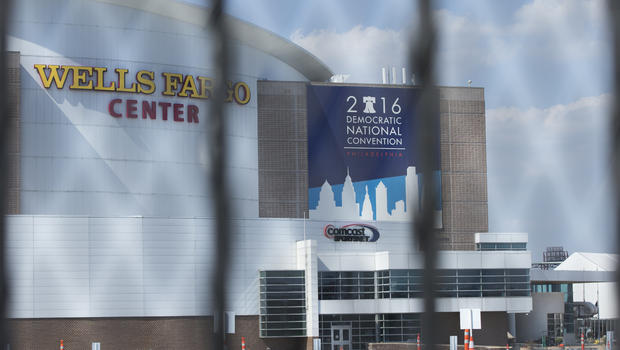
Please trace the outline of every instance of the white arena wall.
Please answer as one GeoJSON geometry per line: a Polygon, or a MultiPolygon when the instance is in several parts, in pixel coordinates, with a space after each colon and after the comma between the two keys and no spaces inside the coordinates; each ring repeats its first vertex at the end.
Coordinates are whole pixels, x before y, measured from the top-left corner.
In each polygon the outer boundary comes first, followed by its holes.
{"type": "MultiPolygon", "coordinates": [[[[161,95],[164,89],[163,72],[212,78],[214,71],[210,57],[209,36],[200,24],[206,20],[207,11],[177,3],[128,1],[56,0],[44,1],[25,0],[14,2],[14,14],[11,18],[8,49],[21,54],[21,201],[20,214],[118,216],[136,215],[190,217],[211,215],[209,207],[207,130],[211,100],[161,95]],[[157,90],[151,95],[144,94],[70,89],[69,86],[44,88],[34,64],[53,65],[70,65],[107,68],[106,85],[115,77],[114,68],[128,69],[127,85],[135,81],[137,71],[144,70],[153,72],[157,90]],[[189,104],[199,107],[199,123],[164,121],[159,114],[156,120],[114,118],[107,112],[112,99],[120,99],[124,102],[115,107],[120,110],[128,99],[138,100],[138,115],[141,100],[182,104],[186,113],[189,104]],[[173,6],[181,20],[166,15],[166,7],[173,6]],[[133,8],[152,4],[154,12],[133,8]]],[[[233,50],[230,81],[247,83],[252,95],[248,104],[226,103],[228,126],[227,142],[232,207],[237,217],[258,217],[257,112],[256,79],[308,81],[308,77],[290,65],[291,52],[318,65],[313,57],[298,47],[290,48],[286,41],[240,21],[230,20],[232,37],[230,43],[233,50]],[[272,52],[261,51],[243,35],[256,35],[255,31],[272,41],[264,43],[272,52]],[[287,51],[278,57],[279,51],[287,51]]]]}
{"type": "MultiPolygon", "coordinates": [[[[155,316],[191,316],[208,315],[211,311],[208,286],[214,251],[212,229],[215,219],[197,218],[34,216],[8,216],[7,245],[11,292],[8,315],[15,318],[155,316]]],[[[257,315],[259,310],[259,270],[306,270],[310,265],[299,265],[298,243],[304,239],[316,242],[308,260],[314,260],[317,271],[369,271],[391,269],[423,269],[423,256],[412,242],[408,223],[377,223],[377,228],[383,233],[378,242],[333,242],[322,235],[325,222],[281,219],[233,219],[234,236],[231,253],[231,264],[228,268],[230,310],[238,315],[257,315]]],[[[529,268],[532,260],[528,251],[460,252],[441,251],[437,268],[455,269],[508,268],[529,268]]],[[[374,299],[370,300],[321,300],[318,307],[320,313],[358,313],[423,312],[422,299],[374,299]]],[[[483,311],[530,312],[531,297],[504,298],[438,298],[438,312],[458,312],[460,308],[479,308],[483,311]]],[[[315,294],[317,279],[306,281],[314,285],[310,288],[315,294]]]]}

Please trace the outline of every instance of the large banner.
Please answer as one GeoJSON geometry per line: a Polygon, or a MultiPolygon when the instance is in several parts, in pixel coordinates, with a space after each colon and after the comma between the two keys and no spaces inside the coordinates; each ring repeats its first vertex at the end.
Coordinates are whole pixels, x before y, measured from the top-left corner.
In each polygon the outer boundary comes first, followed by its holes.
{"type": "MultiPolygon", "coordinates": [[[[381,87],[326,85],[311,85],[307,94],[309,198],[310,218],[324,220],[338,219],[349,220],[406,221],[418,209],[423,178],[416,170],[419,154],[411,137],[417,134],[418,123],[416,108],[420,90],[412,87],[381,87]]],[[[438,185],[435,191],[439,205],[435,210],[441,211],[441,193],[440,159],[436,158],[434,175],[438,185]]],[[[439,155],[439,135],[436,135],[437,142],[436,147],[439,155]]]]}

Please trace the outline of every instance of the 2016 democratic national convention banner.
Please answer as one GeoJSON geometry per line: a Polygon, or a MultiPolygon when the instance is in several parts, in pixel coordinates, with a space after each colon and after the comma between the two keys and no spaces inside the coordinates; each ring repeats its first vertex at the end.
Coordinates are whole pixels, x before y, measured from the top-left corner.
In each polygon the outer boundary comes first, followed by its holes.
{"type": "MultiPolygon", "coordinates": [[[[405,221],[419,208],[423,177],[416,171],[419,155],[410,136],[417,134],[418,120],[416,113],[416,105],[419,99],[420,90],[412,87],[376,87],[308,84],[307,92],[309,203],[309,215],[311,219],[328,220],[405,221]]],[[[437,199],[437,226],[441,228],[441,183],[440,160],[438,156],[435,161],[434,174],[437,186],[434,192],[437,199]]],[[[436,147],[439,155],[439,135],[436,135],[437,142],[436,147]]]]}

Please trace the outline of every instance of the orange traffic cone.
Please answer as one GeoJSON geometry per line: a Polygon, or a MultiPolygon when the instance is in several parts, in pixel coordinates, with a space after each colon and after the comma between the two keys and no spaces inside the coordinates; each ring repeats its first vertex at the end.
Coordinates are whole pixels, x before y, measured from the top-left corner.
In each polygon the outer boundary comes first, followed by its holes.
{"type": "Polygon", "coordinates": [[[241,337],[241,348],[242,350],[246,350],[245,339],[245,337],[241,337]]]}
{"type": "Polygon", "coordinates": [[[472,333],[470,337],[469,346],[469,350],[474,350],[475,348],[474,342],[473,331],[472,332],[472,333]]]}
{"type": "Polygon", "coordinates": [[[581,350],[584,350],[584,343],[585,345],[584,339],[584,335],[582,331],[581,333],[581,350]]]}
{"type": "Polygon", "coordinates": [[[469,348],[469,329],[465,329],[464,332],[464,350],[468,350],[469,348]]]}
{"type": "Polygon", "coordinates": [[[60,341],[60,350],[64,350],[64,344],[62,338],[60,341]]]}
{"type": "Polygon", "coordinates": [[[420,350],[420,334],[418,334],[417,337],[417,350],[420,350]]]}

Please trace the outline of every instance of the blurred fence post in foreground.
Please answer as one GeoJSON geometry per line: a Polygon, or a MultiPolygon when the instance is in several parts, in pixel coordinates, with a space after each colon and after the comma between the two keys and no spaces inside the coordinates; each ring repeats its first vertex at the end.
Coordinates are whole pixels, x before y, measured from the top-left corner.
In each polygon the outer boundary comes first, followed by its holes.
{"type": "Polygon", "coordinates": [[[207,29],[213,33],[212,58],[214,65],[214,82],[213,97],[210,101],[208,130],[207,135],[210,154],[211,188],[213,192],[212,204],[215,209],[216,259],[214,263],[210,287],[212,292],[214,329],[213,330],[213,349],[217,350],[225,348],[225,318],[227,274],[230,254],[230,209],[227,177],[227,156],[225,144],[226,128],[226,120],[224,116],[224,102],[228,69],[228,49],[223,11],[224,7],[224,0],[213,0],[211,14],[208,19],[207,29]]]}
{"type": "Polygon", "coordinates": [[[420,81],[422,89],[417,111],[420,122],[415,134],[411,133],[416,139],[413,143],[418,150],[423,181],[421,209],[416,215],[412,224],[413,234],[417,237],[420,249],[424,252],[424,313],[422,319],[422,341],[428,349],[433,349],[438,339],[438,327],[437,316],[435,312],[435,276],[437,252],[435,221],[435,211],[436,199],[434,195],[436,184],[434,176],[434,164],[439,151],[436,147],[439,124],[439,97],[434,78],[434,71],[436,40],[436,33],[433,21],[430,0],[418,0],[418,22],[416,40],[410,48],[410,59],[414,74],[420,81]]]}

